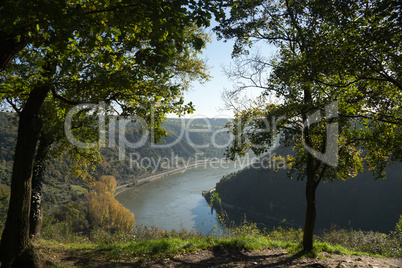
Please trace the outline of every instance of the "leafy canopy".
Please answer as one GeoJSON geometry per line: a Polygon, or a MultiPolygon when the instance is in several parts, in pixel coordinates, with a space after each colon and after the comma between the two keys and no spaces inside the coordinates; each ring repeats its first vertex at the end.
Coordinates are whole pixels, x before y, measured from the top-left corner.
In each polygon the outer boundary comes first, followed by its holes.
{"type": "MultiPolygon", "coordinates": [[[[17,113],[21,112],[28,98],[35,87],[45,84],[51,89],[41,111],[41,120],[44,126],[43,133],[59,145],[51,148],[54,156],[68,150],[78,167],[99,162],[99,153],[95,151],[71,146],[64,136],[63,122],[66,114],[73,105],[107,103],[106,113],[119,113],[124,116],[136,115],[147,122],[147,127],[154,127],[156,141],[167,133],[160,127],[165,118],[165,114],[173,112],[179,115],[193,111],[192,103],[185,104],[182,95],[193,80],[206,81],[209,77],[205,62],[197,57],[209,38],[197,25],[208,25],[208,16],[201,21],[197,20],[196,12],[178,3],[167,3],[155,1],[143,3],[125,3],[121,1],[109,1],[89,3],[78,1],[66,3],[65,12],[55,11],[56,6],[42,11],[37,19],[37,26],[29,29],[27,34],[30,44],[26,46],[1,74],[0,88],[0,97],[7,110],[11,106],[17,113]]],[[[73,134],[83,141],[93,142],[99,139],[96,123],[97,111],[87,109],[73,118],[73,134]]],[[[21,13],[10,28],[32,23],[25,20],[25,16],[21,13]]],[[[36,9],[43,9],[47,5],[35,5],[36,9]]],[[[8,31],[8,26],[4,25],[4,31],[8,31]]],[[[30,9],[25,10],[33,16],[30,9]]]]}
{"type": "Polygon", "coordinates": [[[289,159],[293,170],[299,172],[297,177],[302,178],[313,171],[315,180],[338,178],[347,179],[366,169],[373,170],[376,177],[384,177],[384,169],[390,160],[401,160],[401,138],[401,65],[400,18],[399,7],[395,4],[388,5],[380,1],[227,1],[228,14],[215,29],[221,38],[235,38],[233,55],[241,58],[229,74],[243,81],[234,92],[239,92],[251,86],[264,89],[261,99],[238,113],[234,122],[230,127],[237,136],[227,154],[233,158],[237,154],[243,154],[247,149],[252,149],[257,153],[265,153],[274,143],[277,132],[281,133],[281,143],[290,146],[294,146],[296,150],[294,158],[289,159]],[[338,164],[334,167],[314,159],[311,165],[306,165],[308,153],[306,146],[322,154],[331,150],[326,146],[328,127],[333,123],[338,124],[338,137],[336,141],[338,152],[338,164]],[[250,56],[248,51],[258,40],[277,46],[277,54],[271,59],[266,59],[259,53],[250,56]],[[337,104],[337,115],[331,118],[324,115],[325,105],[337,104]],[[321,111],[322,120],[311,125],[305,124],[307,119],[313,121],[318,115],[317,110],[321,111]],[[281,117],[273,129],[271,123],[281,117]],[[276,98],[276,102],[266,102],[270,98],[276,98]]]}

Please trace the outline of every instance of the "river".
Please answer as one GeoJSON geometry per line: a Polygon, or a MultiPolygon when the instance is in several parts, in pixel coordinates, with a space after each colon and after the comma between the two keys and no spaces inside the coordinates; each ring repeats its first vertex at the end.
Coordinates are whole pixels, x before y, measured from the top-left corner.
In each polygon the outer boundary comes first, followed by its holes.
{"type": "Polygon", "coordinates": [[[202,191],[209,190],[215,187],[216,183],[225,175],[229,174],[243,168],[241,164],[232,162],[230,163],[209,163],[199,167],[190,169],[182,173],[171,175],[125,191],[115,197],[125,207],[135,214],[136,224],[157,226],[166,230],[178,230],[182,228],[189,230],[197,230],[205,234],[218,224],[216,215],[211,213],[211,209],[208,204],[202,196],[202,191]]]}

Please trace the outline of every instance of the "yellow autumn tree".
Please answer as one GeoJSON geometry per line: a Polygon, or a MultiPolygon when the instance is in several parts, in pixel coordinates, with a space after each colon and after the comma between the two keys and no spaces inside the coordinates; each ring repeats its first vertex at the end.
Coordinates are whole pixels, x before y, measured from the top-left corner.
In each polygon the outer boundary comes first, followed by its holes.
{"type": "Polygon", "coordinates": [[[87,201],[89,215],[92,225],[102,227],[111,232],[118,231],[128,232],[132,230],[135,224],[134,214],[124,207],[114,198],[115,188],[117,184],[116,179],[112,176],[102,176],[95,183],[93,187],[93,191],[86,193],[85,197],[87,201]]]}

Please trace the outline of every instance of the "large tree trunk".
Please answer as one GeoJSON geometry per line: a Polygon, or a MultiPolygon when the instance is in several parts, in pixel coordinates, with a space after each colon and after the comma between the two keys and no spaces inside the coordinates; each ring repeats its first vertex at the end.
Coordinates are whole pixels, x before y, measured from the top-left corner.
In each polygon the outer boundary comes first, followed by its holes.
{"type": "Polygon", "coordinates": [[[12,177],[11,182],[11,191],[9,208],[6,222],[1,241],[0,251],[2,262],[2,267],[10,267],[14,265],[22,267],[32,267],[36,265],[32,260],[32,249],[29,245],[29,219],[31,196],[31,185],[33,166],[35,154],[41,128],[41,121],[39,117],[39,111],[49,91],[49,87],[45,84],[41,84],[34,87],[19,117],[18,134],[15,152],[12,177]]]}
{"type": "MultiPolygon", "coordinates": [[[[315,194],[316,188],[319,182],[316,179],[317,167],[319,166],[314,165],[314,156],[307,152],[306,167],[306,174],[307,178],[306,187],[306,210],[305,223],[303,237],[303,250],[307,252],[313,250],[313,242],[314,230],[316,219],[316,201],[315,194]]],[[[302,112],[302,116],[303,122],[307,122],[308,118],[309,111],[312,100],[311,92],[308,86],[304,88],[304,104],[306,105],[302,112]]],[[[303,132],[305,144],[310,147],[311,145],[310,131],[309,127],[311,126],[307,125],[303,132]]]]}
{"type": "MultiPolygon", "coordinates": [[[[318,183],[314,178],[314,170],[309,171],[311,172],[307,171],[308,175],[306,186],[306,210],[304,230],[303,237],[303,250],[307,252],[311,251],[313,248],[313,241],[314,231],[316,219],[316,190],[318,183]]],[[[310,154],[307,158],[312,158],[310,154]]],[[[312,159],[309,161],[313,161],[312,159]]]]}
{"type": "Polygon", "coordinates": [[[43,206],[42,189],[42,185],[44,173],[46,169],[46,157],[52,143],[52,139],[46,133],[42,132],[39,143],[37,151],[35,158],[35,163],[33,171],[32,184],[31,208],[30,211],[30,237],[39,237],[41,229],[43,216],[43,206]]]}
{"type": "Polygon", "coordinates": [[[30,220],[29,237],[39,237],[42,224],[43,214],[42,186],[42,181],[44,169],[45,169],[43,165],[39,165],[35,159],[35,164],[33,172],[32,183],[31,207],[30,210],[30,220]]]}
{"type": "Polygon", "coordinates": [[[15,56],[15,55],[25,47],[26,43],[24,39],[23,34],[16,33],[12,35],[4,33],[5,32],[0,32],[0,72],[4,70],[7,65],[15,56]]]}

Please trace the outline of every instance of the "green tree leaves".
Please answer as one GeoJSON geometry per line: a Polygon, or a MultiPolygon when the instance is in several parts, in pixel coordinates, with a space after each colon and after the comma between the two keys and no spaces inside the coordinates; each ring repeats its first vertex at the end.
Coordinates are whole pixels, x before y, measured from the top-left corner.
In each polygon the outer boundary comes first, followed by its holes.
{"type": "MultiPolygon", "coordinates": [[[[11,266],[15,259],[28,246],[28,220],[29,200],[21,198],[30,196],[30,183],[36,146],[39,139],[40,129],[48,117],[41,108],[46,106],[51,112],[52,118],[62,119],[72,105],[105,102],[111,105],[120,106],[122,115],[136,114],[150,123],[149,107],[157,102],[154,126],[159,129],[165,115],[170,112],[181,114],[192,111],[192,104],[184,105],[181,94],[186,88],[186,82],[193,78],[206,79],[205,66],[195,55],[203,45],[198,41],[205,38],[195,26],[201,27],[209,25],[211,1],[199,1],[195,10],[193,1],[171,1],[153,0],[149,1],[113,0],[85,1],[55,1],[43,0],[31,2],[5,0],[0,3],[0,16],[3,20],[0,31],[0,72],[19,54],[6,73],[1,73],[1,99],[18,112],[20,116],[19,132],[14,167],[10,205],[13,209],[13,213],[9,213],[1,245],[4,258],[2,266],[11,266]],[[182,69],[178,71],[183,77],[174,78],[176,65],[182,65],[182,69]],[[10,246],[4,241],[10,241],[11,236],[15,242],[10,246]],[[31,148],[26,152],[21,151],[23,146],[31,148]]],[[[159,135],[164,131],[157,131],[159,135]]]]}
{"type": "Polygon", "coordinates": [[[281,133],[281,143],[296,148],[295,157],[292,161],[292,171],[297,172],[300,179],[307,178],[307,209],[304,245],[306,250],[312,249],[312,235],[315,219],[315,189],[321,180],[345,179],[352,178],[365,169],[371,169],[377,178],[384,178],[384,169],[391,159],[400,161],[402,125],[401,70],[401,31],[397,5],[385,5],[380,1],[373,0],[365,1],[238,1],[226,1],[228,15],[220,20],[220,25],[215,28],[221,38],[235,38],[234,56],[249,55],[248,51],[256,42],[261,41],[275,45],[278,49],[274,59],[267,60],[258,55],[241,58],[237,67],[231,74],[238,77],[245,85],[240,84],[236,90],[240,91],[250,86],[265,89],[264,95],[278,100],[275,105],[258,103],[254,107],[248,108],[238,114],[230,130],[239,136],[229,149],[229,155],[243,154],[246,149],[252,149],[259,154],[267,152],[276,134],[263,123],[271,116],[284,116],[282,121],[275,129],[281,133]],[[328,151],[326,140],[331,126],[335,121],[338,126],[338,137],[334,146],[338,147],[338,164],[334,167],[318,159],[317,155],[328,151]],[[325,106],[335,102],[338,106],[336,119],[325,118],[319,122],[313,119],[325,110],[325,106]],[[237,121],[247,122],[253,131],[244,131],[248,127],[239,125],[237,121]],[[259,110],[260,118],[254,118],[255,110],[259,110]],[[264,149],[249,144],[266,145],[264,149]],[[307,147],[319,153],[308,153],[307,147]],[[243,71],[247,65],[252,71],[243,71]],[[261,129],[266,133],[261,136],[261,129]]]}

